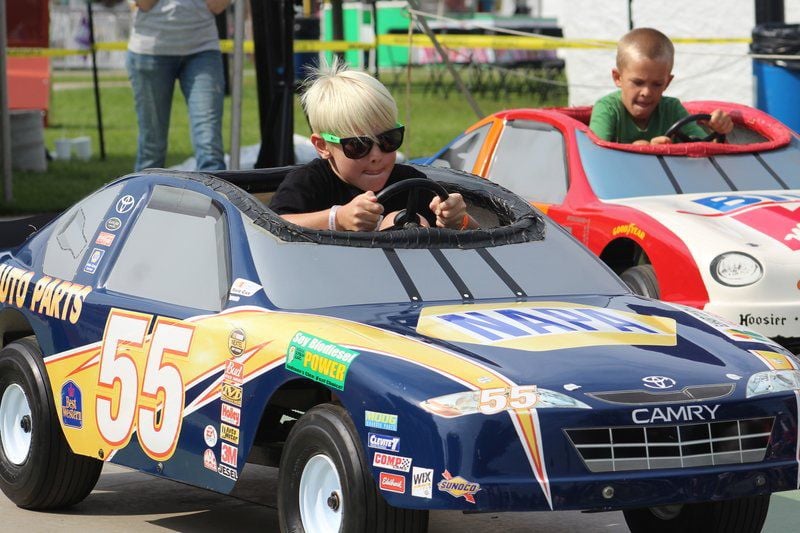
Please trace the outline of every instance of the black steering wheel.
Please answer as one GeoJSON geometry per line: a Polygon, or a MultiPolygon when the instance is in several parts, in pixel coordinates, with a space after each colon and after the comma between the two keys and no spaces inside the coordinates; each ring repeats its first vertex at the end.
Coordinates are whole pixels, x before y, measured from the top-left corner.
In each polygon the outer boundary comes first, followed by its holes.
{"type": "Polygon", "coordinates": [[[423,178],[410,178],[395,183],[387,187],[377,194],[377,199],[382,205],[390,198],[404,191],[409,191],[407,206],[396,215],[393,225],[385,230],[392,230],[419,227],[418,216],[420,208],[418,204],[418,196],[415,192],[421,190],[427,190],[434,193],[443,201],[447,199],[449,195],[447,191],[442,185],[435,181],[423,178]]]}
{"type": "Polygon", "coordinates": [[[676,122],[668,129],[664,135],[675,141],[686,142],[709,142],[714,141],[725,142],[725,135],[714,131],[703,138],[699,138],[685,134],[681,130],[684,126],[693,122],[706,121],[710,119],[712,115],[705,113],[699,114],[691,114],[684,117],[676,122]]]}

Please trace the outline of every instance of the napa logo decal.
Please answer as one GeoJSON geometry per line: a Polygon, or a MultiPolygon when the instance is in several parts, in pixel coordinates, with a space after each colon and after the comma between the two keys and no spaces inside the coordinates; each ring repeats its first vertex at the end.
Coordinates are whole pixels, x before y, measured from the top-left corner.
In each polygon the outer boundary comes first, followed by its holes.
{"type": "Polygon", "coordinates": [[[514,304],[485,304],[429,307],[422,310],[417,330],[420,334],[449,341],[485,344],[534,351],[605,345],[645,345],[672,346],[676,344],[676,324],[673,318],[640,315],[619,310],[561,302],[521,302],[514,304]]]}

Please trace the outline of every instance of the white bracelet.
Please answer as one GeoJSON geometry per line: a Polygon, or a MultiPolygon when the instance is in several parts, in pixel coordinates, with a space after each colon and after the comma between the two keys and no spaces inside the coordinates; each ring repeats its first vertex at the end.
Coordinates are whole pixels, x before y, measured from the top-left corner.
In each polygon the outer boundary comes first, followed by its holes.
{"type": "Polygon", "coordinates": [[[341,205],[333,205],[330,209],[328,219],[328,229],[332,231],[336,231],[336,214],[341,205]]]}

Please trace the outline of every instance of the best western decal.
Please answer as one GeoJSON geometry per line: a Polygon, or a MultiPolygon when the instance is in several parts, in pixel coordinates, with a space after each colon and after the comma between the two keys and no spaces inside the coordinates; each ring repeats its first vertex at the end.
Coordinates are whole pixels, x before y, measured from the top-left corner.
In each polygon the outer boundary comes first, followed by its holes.
{"type": "Polygon", "coordinates": [[[375,452],[373,460],[373,466],[404,472],[409,472],[412,462],[411,458],[387,454],[380,452],[375,452]]]}
{"type": "Polygon", "coordinates": [[[81,391],[73,381],[68,381],[62,386],[61,397],[62,401],[61,408],[62,421],[64,426],[79,429],[83,428],[83,420],[82,397],[81,391]]]}
{"type": "Polygon", "coordinates": [[[665,422],[679,422],[708,421],[716,419],[716,412],[721,405],[717,404],[713,406],[701,405],[685,405],[677,407],[653,408],[646,408],[636,409],[632,411],[632,419],[635,424],[647,424],[665,422]]]}
{"type": "Polygon", "coordinates": [[[454,477],[450,474],[448,470],[445,470],[442,475],[444,479],[438,482],[437,486],[440,491],[446,492],[457,498],[463,497],[469,503],[475,504],[474,495],[481,490],[480,484],[469,481],[460,476],[454,477]]]}
{"type": "Polygon", "coordinates": [[[344,390],[345,381],[348,369],[359,353],[306,333],[299,331],[294,336],[287,349],[286,369],[339,390],[344,390]]]}
{"type": "Polygon", "coordinates": [[[365,426],[392,431],[397,431],[398,423],[398,416],[396,415],[365,410],[365,426]]]}
{"type": "Polygon", "coordinates": [[[0,266],[0,303],[5,303],[20,308],[26,307],[35,313],[60,320],[67,320],[73,324],[77,323],[82,311],[83,303],[88,294],[92,291],[92,287],[73,283],[48,276],[43,276],[34,282],[35,272],[21,269],[4,264],[0,266]],[[32,282],[33,290],[28,292],[32,282]]]}

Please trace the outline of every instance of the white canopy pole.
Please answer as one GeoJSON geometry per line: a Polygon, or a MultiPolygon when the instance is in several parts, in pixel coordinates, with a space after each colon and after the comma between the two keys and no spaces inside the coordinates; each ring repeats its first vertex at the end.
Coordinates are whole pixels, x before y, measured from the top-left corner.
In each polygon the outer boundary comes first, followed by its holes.
{"type": "Polygon", "coordinates": [[[231,87],[231,144],[229,169],[234,170],[240,169],[240,160],[242,97],[243,53],[245,0],[234,1],[234,44],[233,73],[231,87]]]}
{"type": "Polygon", "coordinates": [[[7,39],[6,32],[6,0],[0,0],[0,157],[4,187],[4,198],[7,203],[13,201],[13,193],[11,159],[10,132],[10,123],[8,107],[8,90],[7,77],[6,54],[7,39]]]}

